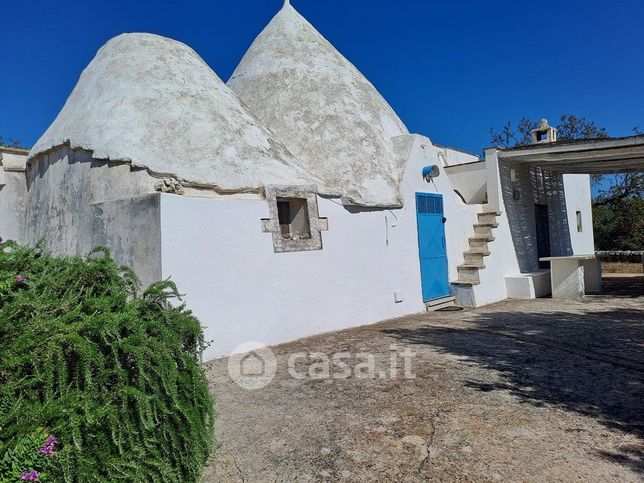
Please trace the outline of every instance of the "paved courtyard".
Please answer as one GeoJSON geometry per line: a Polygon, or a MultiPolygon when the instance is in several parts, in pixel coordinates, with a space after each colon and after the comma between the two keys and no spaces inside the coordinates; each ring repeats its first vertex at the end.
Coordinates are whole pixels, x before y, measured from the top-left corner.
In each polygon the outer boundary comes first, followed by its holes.
{"type": "MultiPolygon", "coordinates": [[[[581,302],[563,302],[544,299],[529,301],[506,301],[475,310],[439,312],[406,317],[374,325],[309,338],[275,348],[278,364],[277,377],[266,387],[252,392],[240,388],[229,378],[226,358],[209,363],[207,370],[216,399],[219,449],[204,473],[204,480],[233,482],[332,481],[445,481],[500,480],[523,481],[642,481],[644,469],[644,281],[641,276],[628,279],[611,278],[608,285],[613,295],[589,297],[581,302]],[[287,369],[289,355],[296,352],[321,352],[330,355],[340,352],[374,354],[376,378],[363,379],[355,366],[365,359],[351,358],[352,377],[293,379],[287,369]],[[414,379],[405,379],[403,359],[398,358],[398,377],[379,377],[390,372],[393,345],[398,354],[409,348],[416,354],[410,361],[414,379]]],[[[306,374],[314,360],[299,358],[295,367],[298,374],[306,374]]]]}

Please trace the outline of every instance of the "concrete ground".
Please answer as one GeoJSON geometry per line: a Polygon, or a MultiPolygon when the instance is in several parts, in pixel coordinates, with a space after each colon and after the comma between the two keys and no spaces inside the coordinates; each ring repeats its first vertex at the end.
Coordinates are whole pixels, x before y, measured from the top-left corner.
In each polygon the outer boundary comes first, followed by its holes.
{"type": "MultiPolygon", "coordinates": [[[[275,348],[278,365],[277,375],[269,385],[253,392],[242,389],[229,378],[226,358],[209,363],[206,368],[217,401],[219,449],[204,473],[204,482],[361,481],[469,481],[500,480],[523,481],[643,481],[644,470],[644,277],[612,277],[606,281],[611,295],[589,297],[580,303],[542,299],[530,301],[506,301],[474,310],[428,313],[306,339],[275,348]],[[361,379],[355,371],[350,378],[293,378],[287,372],[288,355],[301,351],[331,354],[342,352],[374,354],[376,379],[361,379]],[[402,359],[398,358],[398,377],[389,378],[392,346],[400,353],[409,347],[415,354],[410,365],[416,379],[405,379],[402,359]]],[[[299,359],[295,368],[299,374],[311,369],[312,359],[299,359]]],[[[349,359],[352,368],[366,360],[362,356],[349,359]]]]}

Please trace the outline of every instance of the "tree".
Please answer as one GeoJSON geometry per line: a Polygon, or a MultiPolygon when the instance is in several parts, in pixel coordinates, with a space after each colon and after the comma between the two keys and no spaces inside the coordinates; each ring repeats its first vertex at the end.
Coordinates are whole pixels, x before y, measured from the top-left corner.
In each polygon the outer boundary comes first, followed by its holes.
{"type": "Polygon", "coordinates": [[[22,145],[21,141],[17,139],[9,138],[5,141],[4,137],[0,134],[0,146],[6,146],[18,148],[24,148],[26,147],[22,145]]]}
{"type": "Polygon", "coordinates": [[[644,173],[629,173],[600,177],[593,177],[593,181],[604,185],[608,183],[607,187],[599,191],[593,202],[593,221],[596,249],[601,250],[631,250],[635,251],[644,250],[644,173]]]}
{"type": "Polygon", "coordinates": [[[612,204],[594,204],[593,209],[593,221],[596,250],[616,250],[637,251],[644,250],[644,199],[634,198],[612,204]]]}
{"type": "Polygon", "coordinates": [[[609,205],[633,199],[644,199],[644,172],[637,172],[635,173],[628,173],[609,175],[596,175],[592,177],[592,182],[599,188],[598,193],[595,197],[594,202],[595,205],[609,205]]]}

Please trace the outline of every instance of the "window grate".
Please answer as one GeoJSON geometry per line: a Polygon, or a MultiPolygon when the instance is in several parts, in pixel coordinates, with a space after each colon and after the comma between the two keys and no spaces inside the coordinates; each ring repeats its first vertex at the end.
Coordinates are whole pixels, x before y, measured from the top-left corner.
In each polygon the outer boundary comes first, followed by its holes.
{"type": "Polygon", "coordinates": [[[441,197],[431,196],[427,196],[419,195],[417,200],[418,208],[417,206],[418,213],[423,214],[435,214],[439,215],[443,213],[443,203],[441,197]]]}

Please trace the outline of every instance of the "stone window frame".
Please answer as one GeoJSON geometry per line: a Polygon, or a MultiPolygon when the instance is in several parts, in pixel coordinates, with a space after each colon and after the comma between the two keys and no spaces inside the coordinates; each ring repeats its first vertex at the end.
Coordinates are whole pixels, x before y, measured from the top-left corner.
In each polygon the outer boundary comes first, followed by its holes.
{"type": "Polygon", "coordinates": [[[322,250],[323,246],[321,231],[328,231],[328,219],[319,217],[317,198],[317,187],[313,186],[267,186],[265,190],[265,197],[268,204],[270,218],[261,218],[262,232],[272,234],[274,253],[322,250]],[[306,200],[310,230],[310,238],[296,240],[286,239],[282,236],[278,212],[278,198],[293,198],[306,200]]]}

